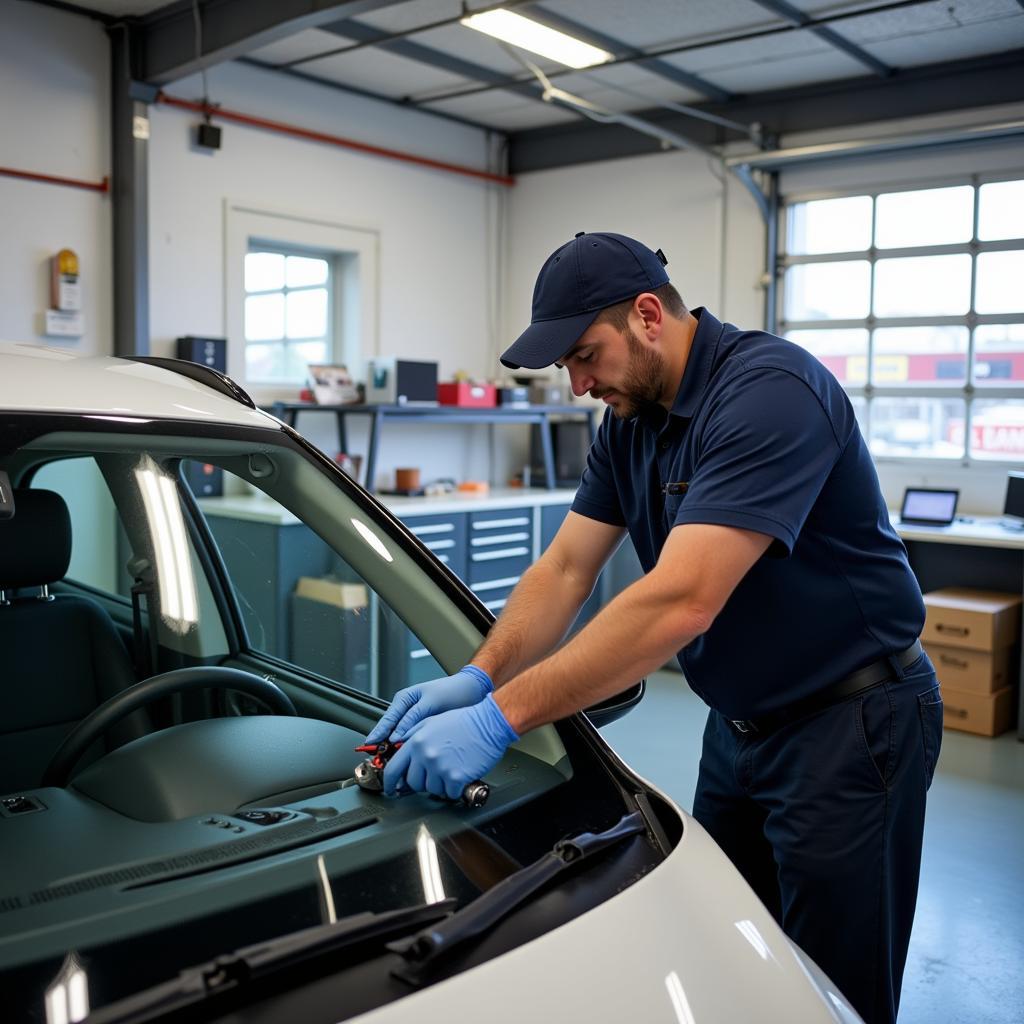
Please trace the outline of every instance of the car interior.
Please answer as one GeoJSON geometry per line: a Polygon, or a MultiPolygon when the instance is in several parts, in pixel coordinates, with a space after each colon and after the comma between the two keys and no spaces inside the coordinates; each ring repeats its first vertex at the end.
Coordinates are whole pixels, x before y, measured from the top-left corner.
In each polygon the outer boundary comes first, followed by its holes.
{"type": "MultiPolygon", "coordinates": [[[[0,521],[0,627],[9,700],[0,742],[0,966],[59,958],[70,949],[135,941],[140,931],[176,927],[290,892],[305,891],[302,920],[319,926],[332,899],[356,910],[436,901],[420,868],[425,838],[448,849],[461,867],[442,895],[470,900],[571,832],[613,826],[624,806],[614,760],[593,761],[594,735],[545,727],[523,738],[494,771],[487,805],[473,809],[422,795],[390,800],[356,785],[357,747],[394,692],[386,659],[360,676],[359,664],[395,640],[395,623],[429,647],[440,674],[463,665],[487,627],[489,614],[403,529],[314,450],[283,434],[277,445],[229,436],[190,436],[182,429],[127,435],[109,427],[96,431],[42,432],[0,460],[13,489],[13,515],[0,521]],[[188,458],[216,464],[289,527],[324,547],[324,566],[347,566],[344,586],[366,589],[374,627],[348,633],[339,609],[314,609],[333,643],[355,636],[357,650],[332,679],[272,648],[255,592],[237,567],[262,564],[261,553],[235,541],[191,493],[181,471],[188,458]],[[391,862],[386,884],[365,882],[365,873],[391,862]],[[478,852],[465,856],[467,833],[478,852]]],[[[207,941],[212,956],[232,941],[214,930],[207,941]]],[[[344,612],[362,627],[367,607],[344,612]]],[[[193,935],[180,949],[199,950],[193,935]]]]}

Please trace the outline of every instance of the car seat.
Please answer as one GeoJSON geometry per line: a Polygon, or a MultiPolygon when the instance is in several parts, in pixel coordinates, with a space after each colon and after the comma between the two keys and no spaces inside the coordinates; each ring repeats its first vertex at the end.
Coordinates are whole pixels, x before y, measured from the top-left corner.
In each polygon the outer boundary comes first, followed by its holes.
{"type": "MultiPolygon", "coordinates": [[[[15,515],[0,522],[0,652],[5,711],[0,719],[0,794],[38,787],[48,762],[68,732],[98,705],[135,682],[131,659],[109,615],[97,602],[79,595],[49,595],[47,586],[64,578],[71,555],[71,529],[68,508],[60,495],[47,490],[15,489],[14,494],[15,515]],[[38,593],[13,593],[39,587],[38,593]]],[[[149,732],[149,717],[138,711],[111,728],[106,736],[85,757],[93,760],[104,752],[149,732]]]]}

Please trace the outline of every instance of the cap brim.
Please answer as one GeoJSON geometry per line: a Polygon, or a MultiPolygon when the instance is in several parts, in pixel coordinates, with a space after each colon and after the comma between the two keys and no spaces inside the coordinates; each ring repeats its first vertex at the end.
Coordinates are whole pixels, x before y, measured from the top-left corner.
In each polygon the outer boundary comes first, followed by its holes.
{"type": "Polygon", "coordinates": [[[596,318],[600,310],[594,310],[567,317],[532,323],[500,357],[500,362],[509,369],[529,368],[537,369],[549,366],[558,360],[570,350],[584,332],[596,318]]]}

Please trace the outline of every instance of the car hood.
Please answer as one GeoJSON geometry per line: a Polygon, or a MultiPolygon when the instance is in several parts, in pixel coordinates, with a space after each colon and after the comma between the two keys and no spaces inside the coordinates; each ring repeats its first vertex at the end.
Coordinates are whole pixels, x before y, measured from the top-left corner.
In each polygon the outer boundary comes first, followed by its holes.
{"type": "Polygon", "coordinates": [[[577,919],[511,951],[410,996],[351,1019],[350,1024],[390,1024],[394,1022],[487,1019],[490,1024],[521,1024],[525,1020],[645,1021],[649,1024],[682,1024],[750,1020],[766,1024],[829,1022],[852,1024],[861,1020],[826,976],[786,936],[704,829],[681,810],[686,825],[682,840],[663,864],[628,888],[577,919]]]}

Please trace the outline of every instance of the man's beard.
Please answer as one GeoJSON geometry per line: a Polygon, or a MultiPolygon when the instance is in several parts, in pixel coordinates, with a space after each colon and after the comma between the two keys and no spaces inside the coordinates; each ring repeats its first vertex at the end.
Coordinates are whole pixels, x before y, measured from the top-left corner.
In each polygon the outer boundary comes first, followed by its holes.
{"type": "MultiPolygon", "coordinates": [[[[646,406],[656,404],[661,396],[664,363],[660,354],[646,347],[630,328],[626,328],[625,332],[630,358],[621,387],[610,389],[617,392],[621,401],[612,407],[615,416],[622,419],[632,419],[646,406]]],[[[609,392],[605,390],[600,396],[609,392]]]]}

